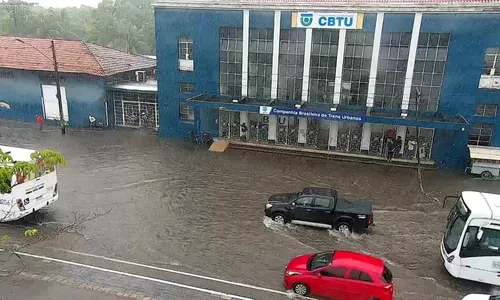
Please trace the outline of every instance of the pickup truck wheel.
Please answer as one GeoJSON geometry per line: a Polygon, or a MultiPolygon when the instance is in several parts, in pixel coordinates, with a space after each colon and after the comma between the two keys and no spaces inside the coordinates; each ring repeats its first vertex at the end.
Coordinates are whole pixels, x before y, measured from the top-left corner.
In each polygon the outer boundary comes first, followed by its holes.
{"type": "Polygon", "coordinates": [[[338,223],[337,223],[336,227],[339,232],[347,236],[351,233],[352,229],[350,224],[346,222],[340,222],[338,223]]]}
{"type": "Polygon", "coordinates": [[[487,171],[483,171],[481,174],[481,177],[484,179],[491,179],[493,176],[491,172],[487,171]]]}
{"type": "Polygon", "coordinates": [[[294,284],[293,288],[293,292],[301,296],[305,296],[309,294],[309,288],[306,284],[302,283],[299,282],[299,283],[294,284]]]}
{"type": "Polygon", "coordinates": [[[285,216],[283,214],[279,213],[278,213],[274,215],[273,214],[272,220],[277,223],[281,224],[285,224],[285,216]]]}

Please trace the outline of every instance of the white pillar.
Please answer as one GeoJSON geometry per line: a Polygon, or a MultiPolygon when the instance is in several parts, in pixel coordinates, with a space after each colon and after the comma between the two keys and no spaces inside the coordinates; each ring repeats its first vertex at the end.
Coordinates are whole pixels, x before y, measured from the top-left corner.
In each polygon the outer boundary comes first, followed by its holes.
{"type": "MultiPolygon", "coordinates": [[[[240,114],[240,135],[241,137],[244,133],[241,126],[244,122],[248,129],[249,128],[248,115],[248,111],[241,111],[240,114]]],[[[248,134],[248,130],[246,134],[247,136],[248,134]]],[[[248,136],[247,137],[248,139],[248,136]]]]}
{"type": "Polygon", "coordinates": [[[374,103],[374,99],[376,83],[379,56],[381,40],[384,18],[384,13],[377,13],[376,24],[375,28],[373,49],[372,53],[371,64],[368,87],[367,100],[366,107],[373,107],[374,103]]]}
{"type": "Polygon", "coordinates": [[[371,132],[371,124],[369,123],[365,123],[363,124],[362,133],[361,145],[360,149],[362,152],[364,151],[368,152],[370,148],[371,132]]]}
{"type": "Polygon", "coordinates": [[[271,99],[277,99],[278,75],[279,52],[280,40],[280,31],[281,15],[281,11],[275,11],[274,16],[274,25],[273,46],[273,50],[272,71],[271,94],[271,99]]]}
{"type": "Polygon", "coordinates": [[[301,102],[303,103],[308,101],[309,77],[310,73],[310,60],[312,44],[312,30],[311,28],[307,28],[306,30],[305,45],[304,60],[303,67],[303,78],[302,93],[302,97],[301,102]]]}
{"type": "Polygon", "coordinates": [[[277,117],[274,115],[269,115],[269,121],[268,136],[268,140],[271,141],[276,141],[277,122],[277,117]]]}
{"type": "Polygon", "coordinates": [[[330,122],[329,139],[329,146],[332,147],[337,147],[338,131],[338,121],[332,121],[330,122]]]}
{"type": "MultiPolygon", "coordinates": [[[[416,13],[414,19],[411,40],[410,44],[409,55],[406,73],[403,93],[403,97],[401,107],[402,110],[407,111],[409,106],[409,100],[411,95],[412,89],[412,82],[415,63],[417,49],[418,47],[418,41],[422,19],[422,13],[416,13]]],[[[406,116],[407,114],[406,112],[402,112],[402,116],[406,116]]]]}
{"type": "Polygon", "coordinates": [[[307,119],[305,118],[299,118],[298,140],[298,144],[305,144],[307,140],[306,138],[307,132],[307,119]]]}
{"type": "Polygon", "coordinates": [[[338,52],[337,53],[336,70],[334,86],[334,91],[333,104],[340,104],[341,93],[342,85],[342,77],[343,63],[345,54],[346,32],[345,28],[344,29],[339,30],[338,52]]]}
{"type": "Polygon", "coordinates": [[[242,69],[242,96],[244,97],[248,95],[248,66],[249,44],[249,10],[244,10],[243,13],[243,36],[242,69]]]}
{"type": "Polygon", "coordinates": [[[405,140],[407,128],[406,126],[398,126],[397,129],[397,134],[396,139],[397,137],[397,136],[401,136],[402,142],[402,146],[399,154],[403,154],[405,142],[405,140]]]}

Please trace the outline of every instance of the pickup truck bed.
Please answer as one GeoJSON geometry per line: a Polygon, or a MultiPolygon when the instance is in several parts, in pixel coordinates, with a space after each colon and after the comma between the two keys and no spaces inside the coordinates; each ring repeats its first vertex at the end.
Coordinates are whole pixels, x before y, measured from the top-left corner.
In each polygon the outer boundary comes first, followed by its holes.
{"type": "Polygon", "coordinates": [[[337,203],[335,209],[337,212],[352,213],[370,215],[372,214],[372,202],[368,200],[349,200],[341,198],[337,198],[337,203]]]}

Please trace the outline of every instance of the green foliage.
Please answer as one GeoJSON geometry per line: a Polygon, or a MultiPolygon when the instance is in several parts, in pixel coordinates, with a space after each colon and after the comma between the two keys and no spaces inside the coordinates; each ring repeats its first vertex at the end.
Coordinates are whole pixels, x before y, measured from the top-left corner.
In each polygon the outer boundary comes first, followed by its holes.
{"type": "Polygon", "coordinates": [[[0,149],[0,164],[5,164],[14,162],[13,161],[13,160],[11,156],[9,154],[5,153],[0,149]]]}
{"type": "Polygon", "coordinates": [[[14,172],[13,168],[3,166],[5,167],[0,167],[0,193],[3,194],[7,194],[11,192],[12,177],[14,173],[14,172]]]}
{"type": "Polygon", "coordinates": [[[38,37],[83,40],[133,53],[155,55],[154,19],[153,9],[151,5],[152,0],[104,0],[95,8],[84,6],[80,8],[46,9],[18,0],[10,0],[0,5],[0,35],[34,36],[38,37]]]}
{"type": "Polygon", "coordinates": [[[61,153],[52,150],[46,149],[47,150],[37,151],[31,154],[31,158],[35,160],[36,164],[40,167],[41,166],[51,169],[55,166],[57,165],[61,165],[65,166],[66,165],[66,161],[64,157],[61,153]]]}
{"type": "Polygon", "coordinates": [[[11,238],[9,235],[4,235],[0,240],[0,246],[1,244],[2,248],[4,248],[10,243],[12,239],[11,238]]]}

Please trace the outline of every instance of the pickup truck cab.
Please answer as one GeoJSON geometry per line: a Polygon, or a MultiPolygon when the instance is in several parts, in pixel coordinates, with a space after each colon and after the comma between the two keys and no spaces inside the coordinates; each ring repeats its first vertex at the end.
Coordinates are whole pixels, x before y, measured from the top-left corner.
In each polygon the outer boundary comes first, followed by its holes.
{"type": "Polygon", "coordinates": [[[308,187],[297,193],[288,193],[272,195],[265,206],[265,215],[278,223],[288,223],[318,227],[330,229],[334,228],[345,234],[355,230],[367,228],[373,224],[373,219],[372,202],[364,200],[349,200],[338,198],[338,192],[334,189],[326,188],[308,187]]]}

